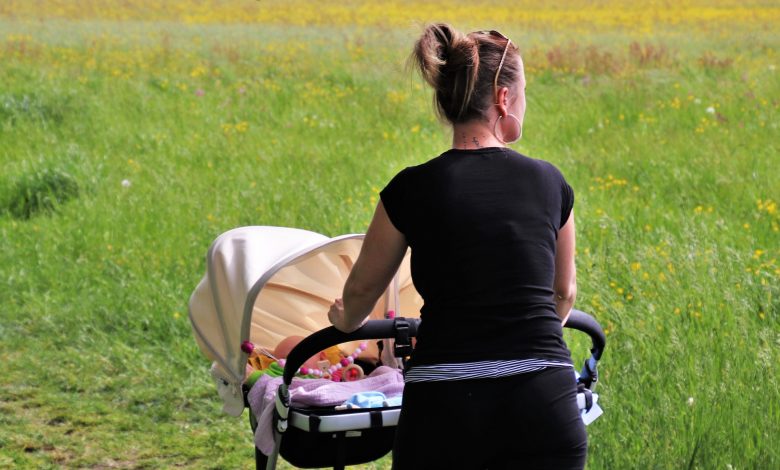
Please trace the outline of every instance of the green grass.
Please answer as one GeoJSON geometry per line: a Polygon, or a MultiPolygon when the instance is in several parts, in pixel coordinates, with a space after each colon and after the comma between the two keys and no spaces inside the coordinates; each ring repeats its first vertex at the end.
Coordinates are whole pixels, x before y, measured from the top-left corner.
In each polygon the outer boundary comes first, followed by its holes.
{"type": "MultiPolygon", "coordinates": [[[[239,468],[253,465],[248,420],[224,416],[186,318],[187,299],[205,270],[204,256],[211,241],[222,232],[241,225],[274,225],[304,228],[331,235],[364,231],[380,188],[401,168],[426,160],[449,147],[447,129],[433,119],[429,93],[403,67],[414,33],[382,29],[346,29],[47,22],[45,26],[2,20],[0,28],[0,162],[0,300],[0,467],[239,468]],[[41,195],[45,208],[20,217],[13,205],[25,191],[41,195]],[[78,187],[60,199],[42,175],[67,175],[78,187]]],[[[527,51],[529,110],[519,151],[557,164],[575,189],[578,239],[579,308],[594,314],[609,333],[599,388],[606,414],[590,427],[589,468],[779,468],[780,460],[780,387],[775,366],[780,360],[780,213],[767,202],[779,203],[777,35],[767,31],[722,35],[700,33],[682,43],[674,30],[660,32],[648,43],[666,47],[665,55],[643,64],[628,52],[633,36],[616,31],[584,37],[509,30],[508,34],[527,51]],[[584,65],[571,43],[581,52],[593,44],[597,53],[584,65]],[[563,69],[544,65],[557,45],[563,69]]],[[[588,345],[574,337],[570,341],[579,364],[588,345]]]]}

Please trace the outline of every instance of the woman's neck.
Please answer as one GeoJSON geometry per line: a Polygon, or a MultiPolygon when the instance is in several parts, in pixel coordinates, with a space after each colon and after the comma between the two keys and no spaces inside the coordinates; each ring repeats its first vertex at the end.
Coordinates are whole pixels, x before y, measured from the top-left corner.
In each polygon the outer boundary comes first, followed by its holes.
{"type": "Polygon", "coordinates": [[[453,126],[453,135],[452,148],[457,149],[466,150],[490,147],[505,147],[506,145],[498,140],[493,134],[492,130],[485,122],[479,121],[472,121],[465,123],[457,124],[453,126]]]}

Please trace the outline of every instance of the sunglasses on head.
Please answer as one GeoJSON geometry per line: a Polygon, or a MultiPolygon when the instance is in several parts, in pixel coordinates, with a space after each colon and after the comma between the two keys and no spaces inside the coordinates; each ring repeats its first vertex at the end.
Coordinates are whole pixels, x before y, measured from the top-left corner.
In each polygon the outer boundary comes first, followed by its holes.
{"type": "Polygon", "coordinates": [[[506,45],[502,54],[502,56],[494,78],[494,100],[497,104],[498,98],[497,94],[498,86],[498,79],[509,47],[511,43],[511,39],[510,39],[501,33],[495,30],[482,30],[475,33],[494,36],[503,39],[507,41],[506,45]]]}

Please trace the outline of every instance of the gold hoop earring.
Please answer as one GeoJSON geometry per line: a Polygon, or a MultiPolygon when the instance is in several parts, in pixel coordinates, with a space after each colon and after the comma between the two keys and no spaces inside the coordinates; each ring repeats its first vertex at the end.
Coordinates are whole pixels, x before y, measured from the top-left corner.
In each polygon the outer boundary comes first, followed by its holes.
{"type": "Polygon", "coordinates": [[[519,134],[517,138],[509,142],[505,141],[500,137],[496,131],[499,123],[503,116],[499,115],[494,125],[493,133],[497,140],[498,140],[503,144],[511,144],[518,141],[522,138],[522,124],[517,116],[510,113],[506,117],[512,117],[518,124],[520,130],[519,134]]]}

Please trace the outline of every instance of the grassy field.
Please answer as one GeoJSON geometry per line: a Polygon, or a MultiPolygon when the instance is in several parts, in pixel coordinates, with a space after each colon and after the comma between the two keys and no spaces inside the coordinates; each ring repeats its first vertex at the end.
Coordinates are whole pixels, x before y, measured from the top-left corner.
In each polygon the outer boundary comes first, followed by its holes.
{"type": "MultiPolygon", "coordinates": [[[[527,63],[529,104],[523,138],[514,149],[556,163],[575,189],[578,237],[579,308],[595,315],[609,335],[599,388],[606,414],[590,427],[589,469],[780,469],[780,270],[779,37],[780,7],[774,2],[681,2],[579,1],[554,9],[531,2],[368,2],[240,1],[162,2],[158,0],[87,2],[10,0],[0,4],[0,433],[0,467],[39,468],[250,468],[253,456],[248,422],[224,415],[187,321],[187,299],[205,270],[204,253],[217,234],[241,225],[274,225],[304,228],[330,235],[364,231],[381,187],[401,168],[426,160],[449,148],[448,129],[434,119],[428,90],[403,65],[423,22],[445,19],[464,30],[498,28],[519,45],[527,63]]],[[[584,358],[585,343],[571,338],[577,362],[584,358]]],[[[366,468],[390,468],[388,457],[366,468]]]]}

